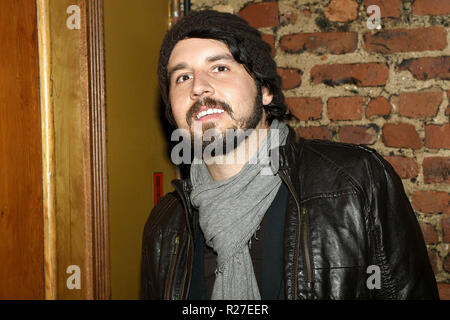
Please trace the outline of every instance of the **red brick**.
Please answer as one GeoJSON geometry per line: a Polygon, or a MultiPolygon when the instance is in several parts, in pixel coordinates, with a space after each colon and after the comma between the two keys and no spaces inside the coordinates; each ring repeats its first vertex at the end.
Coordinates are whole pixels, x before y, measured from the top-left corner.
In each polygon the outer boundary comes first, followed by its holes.
{"type": "Polygon", "coordinates": [[[420,149],[422,146],[422,142],[420,138],[413,125],[404,123],[392,124],[393,123],[388,123],[384,126],[382,135],[385,146],[400,148],[405,148],[420,149]]]}
{"type": "Polygon", "coordinates": [[[365,101],[364,97],[355,96],[353,97],[333,97],[328,100],[328,115],[329,119],[334,120],[359,120],[362,118],[363,106],[365,101]]]}
{"type": "Polygon", "coordinates": [[[403,179],[408,179],[417,177],[419,172],[419,167],[414,158],[410,158],[401,156],[385,156],[384,158],[391,164],[398,175],[403,179]]]}
{"type": "Polygon", "coordinates": [[[411,72],[414,77],[419,80],[438,79],[446,80],[450,80],[450,56],[445,56],[441,57],[426,57],[406,60],[401,63],[398,67],[398,71],[407,71],[411,72]]]}
{"type": "Polygon", "coordinates": [[[296,129],[297,134],[301,137],[305,138],[306,139],[314,139],[327,140],[331,140],[331,134],[327,126],[312,126],[311,127],[299,128],[296,129]]]}
{"type": "Polygon", "coordinates": [[[426,244],[436,244],[438,241],[438,234],[437,232],[431,224],[427,223],[420,222],[419,224],[421,228],[424,238],[426,244]]]}
{"type": "Polygon", "coordinates": [[[302,71],[298,69],[290,68],[278,68],[278,74],[281,76],[282,80],[282,88],[288,90],[286,89],[291,89],[297,87],[301,85],[302,79],[302,71]]]}
{"type": "Polygon", "coordinates": [[[322,103],[321,98],[297,97],[292,98],[286,98],[286,103],[289,109],[294,116],[299,120],[307,121],[308,120],[316,120],[321,118],[322,110],[322,103]]]}
{"type": "Polygon", "coordinates": [[[442,91],[424,91],[422,92],[404,92],[400,94],[399,107],[399,111],[401,115],[414,118],[433,117],[437,114],[438,110],[443,98],[442,91]]]}
{"type": "Polygon", "coordinates": [[[270,27],[274,27],[279,25],[279,21],[278,2],[262,2],[258,3],[250,4],[240,11],[239,15],[249,23],[249,25],[255,28],[270,27]]]}
{"type": "Polygon", "coordinates": [[[370,126],[367,127],[363,126],[342,126],[339,130],[339,141],[347,143],[360,144],[364,144],[369,145],[375,143],[377,139],[377,133],[374,127],[370,126]]]}
{"type": "Polygon", "coordinates": [[[324,12],[327,19],[334,22],[344,22],[354,20],[357,18],[358,3],[352,0],[331,0],[330,4],[324,8],[324,12]]]}
{"type": "Polygon", "coordinates": [[[316,65],[311,70],[311,81],[315,84],[323,83],[327,85],[333,86],[345,84],[354,84],[361,87],[376,86],[384,86],[389,76],[389,70],[386,64],[380,63],[365,63],[363,64],[336,64],[316,65]]]}
{"type": "Polygon", "coordinates": [[[262,40],[269,44],[270,45],[272,49],[271,52],[271,56],[274,57],[275,55],[275,39],[274,35],[268,34],[262,34],[262,40]]]}
{"type": "Polygon", "coordinates": [[[429,191],[418,191],[413,194],[412,199],[412,205],[414,210],[427,213],[439,213],[443,212],[447,209],[450,204],[450,196],[447,192],[429,191]]]}
{"type": "Polygon", "coordinates": [[[447,255],[443,263],[443,268],[445,271],[450,273],[450,254],[448,255],[447,255]]]}
{"type": "Polygon", "coordinates": [[[450,300],[450,284],[442,283],[438,283],[437,286],[438,286],[438,290],[440,298],[440,300],[450,300]]]}
{"type": "Polygon", "coordinates": [[[285,51],[291,53],[300,53],[305,51],[317,53],[343,54],[356,51],[358,40],[357,32],[324,32],[322,33],[305,33],[291,34],[283,36],[280,41],[280,47],[285,51]]]}
{"type": "Polygon", "coordinates": [[[446,149],[450,149],[450,124],[438,125],[425,125],[425,146],[429,148],[435,149],[442,148],[446,149]]]}
{"type": "Polygon", "coordinates": [[[433,26],[432,27],[411,29],[398,29],[372,33],[371,32],[365,33],[364,37],[365,49],[369,52],[373,52],[385,54],[400,52],[413,52],[433,50],[444,50],[447,46],[447,33],[445,29],[446,28],[433,26]]]}
{"type": "Polygon", "coordinates": [[[450,183],[450,157],[428,157],[423,160],[423,167],[424,179],[425,183],[450,183]]]}
{"type": "Polygon", "coordinates": [[[443,242],[448,243],[450,243],[450,217],[444,216],[441,221],[443,232],[443,242]]]}
{"type": "Polygon", "coordinates": [[[402,0],[365,0],[363,1],[364,7],[364,11],[367,12],[367,7],[371,5],[376,5],[380,8],[381,18],[389,17],[398,18],[400,17],[400,10],[402,6],[402,0]]]}
{"type": "Polygon", "coordinates": [[[366,117],[369,118],[376,115],[377,116],[384,116],[388,115],[391,111],[391,105],[387,99],[383,97],[376,97],[376,98],[370,101],[366,110],[366,117]]]}
{"type": "Polygon", "coordinates": [[[427,15],[446,15],[450,14],[450,2],[447,0],[415,0],[413,7],[413,14],[422,16],[427,15]]]}

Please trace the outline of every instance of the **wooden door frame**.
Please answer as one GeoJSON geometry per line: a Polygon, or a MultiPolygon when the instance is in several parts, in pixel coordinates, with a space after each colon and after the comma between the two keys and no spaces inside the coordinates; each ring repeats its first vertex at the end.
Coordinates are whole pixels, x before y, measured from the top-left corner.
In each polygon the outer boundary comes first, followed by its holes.
{"type": "MultiPolygon", "coordinates": [[[[41,113],[43,161],[44,211],[44,223],[45,299],[70,299],[63,289],[68,278],[64,277],[66,267],[65,254],[61,248],[81,251],[77,254],[82,257],[83,286],[76,298],[87,299],[111,299],[108,203],[108,186],[106,116],[104,50],[103,0],[79,0],[73,1],[80,9],[82,26],[78,32],[77,37],[80,41],[79,51],[75,52],[72,57],[80,62],[76,70],[66,70],[69,74],[73,71],[77,76],[74,83],[80,88],[79,101],[72,101],[81,108],[81,115],[79,121],[79,140],[70,140],[75,150],[83,150],[80,165],[83,171],[81,181],[75,188],[75,203],[81,208],[82,226],[73,230],[75,237],[84,243],[80,248],[73,248],[69,242],[65,247],[66,239],[61,233],[59,222],[70,209],[62,210],[58,207],[58,195],[64,191],[58,190],[58,185],[70,182],[72,173],[66,172],[63,177],[59,176],[61,169],[57,170],[59,158],[56,141],[65,135],[64,126],[58,125],[55,115],[62,106],[55,106],[55,100],[56,84],[64,77],[54,71],[57,66],[52,61],[56,48],[52,39],[53,28],[61,28],[61,26],[51,25],[52,14],[66,14],[52,12],[52,1],[63,1],[61,0],[37,0],[41,90],[41,113]]],[[[72,179],[80,179],[78,175],[72,179]]]]}
{"type": "Polygon", "coordinates": [[[92,155],[91,159],[92,195],[92,215],[90,219],[91,223],[92,236],[93,294],[94,299],[111,299],[110,278],[109,222],[108,211],[108,183],[107,150],[106,109],[104,51],[104,33],[103,0],[87,0],[87,43],[89,67],[89,76],[88,80],[89,94],[90,129],[92,155]]]}

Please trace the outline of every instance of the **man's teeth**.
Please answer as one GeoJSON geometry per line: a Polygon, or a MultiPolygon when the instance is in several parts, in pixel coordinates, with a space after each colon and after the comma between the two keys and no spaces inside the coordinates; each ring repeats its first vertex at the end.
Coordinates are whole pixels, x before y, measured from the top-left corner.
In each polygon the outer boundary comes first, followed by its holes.
{"type": "Polygon", "coordinates": [[[199,119],[207,115],[218,113],[220,113],[219,114],[224,112],[224,110],[222,109],[211,108],[209,109],[208,109],[198,113],[196,117],[198,119],[199,119]]]}

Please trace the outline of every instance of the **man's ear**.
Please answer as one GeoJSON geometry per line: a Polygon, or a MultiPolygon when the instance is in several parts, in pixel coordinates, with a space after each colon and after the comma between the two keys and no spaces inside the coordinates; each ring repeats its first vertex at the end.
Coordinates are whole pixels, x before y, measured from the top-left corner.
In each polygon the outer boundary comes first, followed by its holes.
{"type": "Polygon", "coordinates": [[[262,99],[263,105],[267,105],[271,103],[273,99],[273,94],[266,86],[262,86],[262,99]]]}

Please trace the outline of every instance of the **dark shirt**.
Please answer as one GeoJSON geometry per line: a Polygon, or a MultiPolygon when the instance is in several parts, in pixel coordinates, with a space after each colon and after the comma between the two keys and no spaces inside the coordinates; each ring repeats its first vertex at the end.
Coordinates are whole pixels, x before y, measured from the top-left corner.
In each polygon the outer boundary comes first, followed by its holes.
{"type": "MultiPolygon", "coordinates": [[[[285,214],[288,190],[283,182],[274,200],[264,216],[259,229],[251,239],[250,253],[256,278],[262,299],[274,300],[277,299],[284,299],[284,266],[283,259],[284,257],[283,250],[285,214]]],[[[212,294],[215,278],[215,272],[217,264],[217,256],[213,249],[206,245],[203,233],[199,227],[194,251],[194,260],[190,290],[189,295],[189,299],[210,299],[212,294]]]]}

